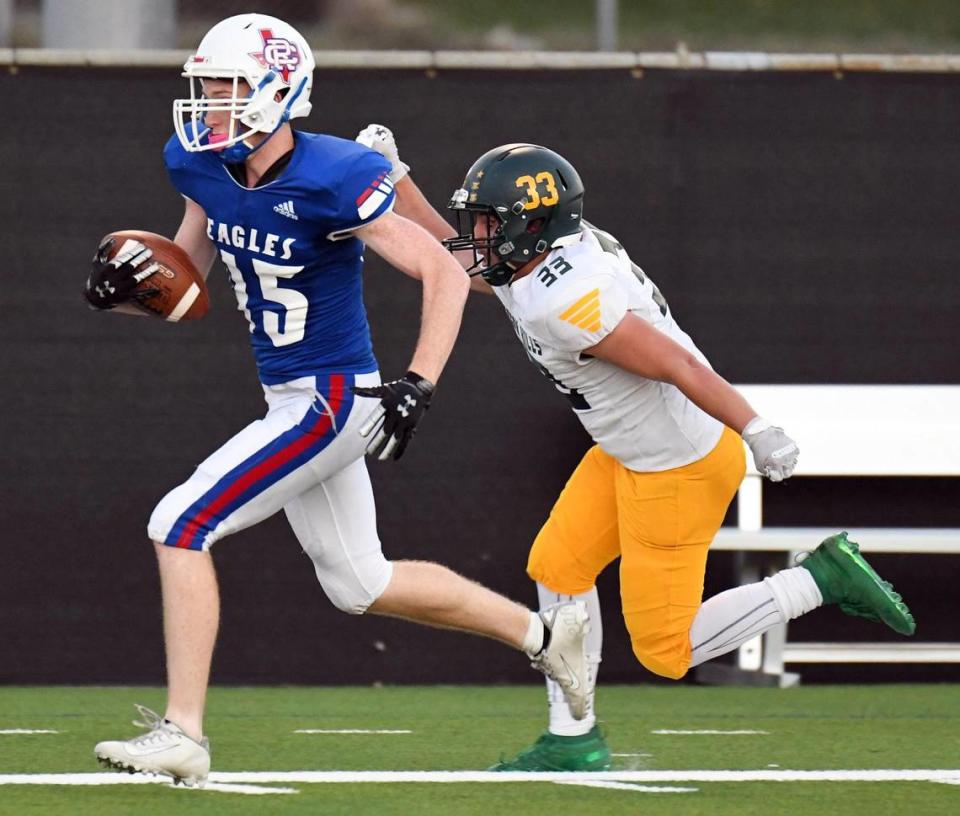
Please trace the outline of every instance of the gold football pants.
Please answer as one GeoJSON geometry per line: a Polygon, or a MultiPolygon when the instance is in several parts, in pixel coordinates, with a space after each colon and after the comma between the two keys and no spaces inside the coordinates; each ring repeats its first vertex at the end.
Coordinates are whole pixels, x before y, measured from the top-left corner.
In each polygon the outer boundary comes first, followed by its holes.
{"type": "Polygon", "coordinates": [[[622,611],[636,657],[650,671],[676,680],[686,673],[691,658],[690,627],[701,603],[708,549],[745,474],[743,443],[737,434],[726,427],[716,447],[704,458],[685,466],[661,472],[633,472],[595,445],[586,453],[560,495],[531,549],[527,569],[530,578],[561,594],[582,594],[593,588],[597,575],[619,555],[622,611]]]}

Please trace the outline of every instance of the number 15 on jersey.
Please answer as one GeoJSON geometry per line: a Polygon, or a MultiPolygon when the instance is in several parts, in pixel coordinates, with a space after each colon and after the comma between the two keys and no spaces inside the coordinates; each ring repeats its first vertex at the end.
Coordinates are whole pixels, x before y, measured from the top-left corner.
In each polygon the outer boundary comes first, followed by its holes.
{"type": "MultiPolygon", "coordinates": [[[[276,348],[289,345],[301,341],[305,334],[308,306],[308,299],[300,292],[279,286],[279,278],[289,279],[302,270],[304,266],[283,266],[252,258],[252,269],[258,281],[261,295],[267,303],[255,311],[262,316],[262,329],[276,348]],[[270,304],[277,304],[279,309],[272,308],[270,304]]],[[[257,328],[249,307],[251,295],[248,291],[246,281],[237,264],[236,257],[231,253],[221,249],[220,253],[233,282],[239,306],[250,323],[250,331],[254,332],[257,328]]]]}

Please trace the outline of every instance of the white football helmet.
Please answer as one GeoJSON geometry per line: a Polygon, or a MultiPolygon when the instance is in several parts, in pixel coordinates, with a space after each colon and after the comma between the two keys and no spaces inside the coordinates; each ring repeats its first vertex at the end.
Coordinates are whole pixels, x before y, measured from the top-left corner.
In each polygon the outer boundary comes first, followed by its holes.
{"type": "Polygon", "coordinates": [[[266,141],[254,147],[244,141],[252,132],[272,134],[288,120],[309,115],[311,107],[312,74],[315,64],[311,49],[303,37],[290,25],[274,17],[255,12],[231,17],[219,22],[204,36],[195,54],[188,58],[182,75],[190,81],[190,98],[174,100],[173,113],[175,130],[184,149],[191,152],[214,150],[224,162],[239,162],[245,159],[266,141]],[[232,80],[233,90],[231,97],[210,99],[203,95],[202,79],[232,80]],[[230,125],[227,133],[211,141],[211,128],[204,124],[206,114],[212,111],[229,113],[230,125]],[[238,89],[241,81],[246,82],[251,91],[238,89]]]}

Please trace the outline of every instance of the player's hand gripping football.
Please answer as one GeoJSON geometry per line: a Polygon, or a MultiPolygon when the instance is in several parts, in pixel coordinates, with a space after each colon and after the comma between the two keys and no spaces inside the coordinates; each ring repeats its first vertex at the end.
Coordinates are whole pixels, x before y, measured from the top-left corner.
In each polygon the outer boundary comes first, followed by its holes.
{"type": "Polygon", "coordinates": [[[414,372],[408,371],[403,378],[373,387],[353,387],[353,392],[360,396],[379,398],[381,402],[368,418],[360,429],[361,436],[369,439],[366,450],[368,455],[375,456],[382,461],[390,458],[399,459],[415,433],[418,424],[429,406],[434,387],[432,383],[414,372]]]}
{"type": "Polygon", "coordinates": [[[149,289],[137,290],[138,285],[160,268],[157,264],[148,263],[152,257],[152,251],[139,241],[126,241],[114,258],[110,259],[109,254],[116,239],[109,238],[100,244],[92,261],[91,269],[84,292],[84,297],[93,308],[102,310],[111,309],[129,300],[147,298],[157,294],[157,290],[149,289]]]}
{"type": "Polygon", "coordinates": [[[398,150],[394,136],[391,130],[383,125],[375,124],[370,124],[357,135],[355,141],[379,153],[391,162],[391,170],[387,177],[395,184],[408,173],[410,169],[408,165],[400,160],[398,150]]]}
{"type": "Polygon", "coordinates": [[[779,482],[791,476],[797,464],[799,449],[795,441],[785,434],[782,428],[777,427],[760,417],[754,417],[743,430],[742,437],[751,449],[758,472],[774,482],[779,482]]]}

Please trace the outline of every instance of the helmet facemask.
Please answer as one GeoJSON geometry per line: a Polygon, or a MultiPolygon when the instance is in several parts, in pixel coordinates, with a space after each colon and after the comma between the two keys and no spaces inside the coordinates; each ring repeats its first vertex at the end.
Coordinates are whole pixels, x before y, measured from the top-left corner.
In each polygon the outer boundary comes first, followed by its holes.
{"type": "Polygon", "coordinates": [[[262,146],[290,117],[290,111],[302,91],[306,80],[302,78],[298,88],[289,88],[275,72],[269,70],[255,87],[251,86],[248,77],[238,70],[227,75],[207,76],[185,73],[190,82],[190,98],[174,100],[174,125],[182,145],[190,152],[214,151],[226,162],[242,161],[262,146]],[[205,78],[233,82],[230,97],[211,97],[206,95],[202,84],[205,78]],[[206,121],[207,114],[213,112],[229,115],[228,133],[214,136],[206,121]],[[267,138],[254,145],[246,141],[254,133],[267,133],[267,138]],[[246,93],[242,92],[241,81],[252,88],[246,93]]]}
{"type": "Polygon", "coordinates": [[[493,207],[470,205],[458,207],[451,202],[457,224],[457,236],[443,241],[444,246],[452,252],[470,251],[475,259],[473,264],[465,269],[469,276],[480,275],[492,285],[504,285],[512,278],[514,271],[505,255],[509,255],[510,248],[507,244],[507,238],[503,231],[504,221],[493,207]],[[485,220],[484,235],[478,235],[478,224],[482,223],[481,219],[485,220]]]}
{"type": "Polygon", "coordinates": [[[444,246],[452,252],[472,250],[476,262],[466,270],[469,275],[480,275],[493,286],[507,285],[517,270],[550,248],[550,243],[539,236],[548,220],[539,214],[532,218],[525,212],[525,200],[521,197],[508,208],[504,205],[480,204],[468,201],[469,195],[464,188],[455,192],[448,206],[454,211],[457,222],[457,237],[442,241],[444,246]],[[486,234],[478,237],[477,226],[481,218],[487,219],[486,234]],[[496,224],[496,228],[491,232],[489,224],[496,224]]]}

